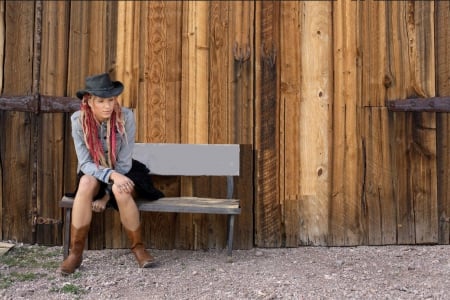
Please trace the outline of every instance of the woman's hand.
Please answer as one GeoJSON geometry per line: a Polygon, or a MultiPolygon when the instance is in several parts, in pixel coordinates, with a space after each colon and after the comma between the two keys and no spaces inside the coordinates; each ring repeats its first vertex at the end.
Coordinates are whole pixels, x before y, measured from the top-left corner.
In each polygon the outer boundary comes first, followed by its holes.
{"type": "Polygon", "coordinates": [[[114,184],[120,193],[127,192],[125,193],[130,193],[132,192],[134,187],[134,183],[131,179],[124,175],[117,172],[113,172],[109,177],[113,180],[114,184]]]}

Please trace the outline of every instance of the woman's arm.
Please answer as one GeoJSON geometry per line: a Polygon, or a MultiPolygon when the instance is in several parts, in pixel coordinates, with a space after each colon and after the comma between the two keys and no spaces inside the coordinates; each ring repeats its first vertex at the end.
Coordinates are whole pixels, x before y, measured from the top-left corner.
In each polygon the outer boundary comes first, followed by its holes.
{"type": "Polygon", "coordinates": [[[131,192],[131,187],[135,185],[132,180],[123,174],[125,174],[129,172],[132,166],[132,158],[135,141],[135,134],[136,128],[134,114],[130,109],[126,108],[122,108],[122,112],[123,116],[126,135],[126,141],[124,136],[119,138],[123,138],[118,149],[116,164],[114,169],[110,175],[110,182],[112,182],[120,188],[122,187],[121,191],[126,192],[131,192]]]}
{"type": "Polygon", "coordinates": [[[108,183],[110,175],[112,169],[101,166],[97,166],[95,162],[93,161],[86,144],[85,141],[81,123],[80,120],[80,112],[78,111],[71,115],[72,136],[74,143],[76,153],[78,160],[78,165],[79,169],[85,174],[91,175],[103,182],[108,183]]]}

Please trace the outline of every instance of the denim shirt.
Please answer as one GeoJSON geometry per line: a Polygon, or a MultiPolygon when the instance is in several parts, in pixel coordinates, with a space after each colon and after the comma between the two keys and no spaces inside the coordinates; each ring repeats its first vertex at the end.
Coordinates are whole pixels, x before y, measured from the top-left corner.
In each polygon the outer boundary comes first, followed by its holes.
{"type": "MultiPolygon", "coordinates": [[[[122,136],[119,134],[116,135],[116,148],[117,154],[115,168],[113,169],[99,165],[97,167],[90,154],[84,139],[84,136],[80,119],[80,111],[74,112],[71,117],[72,133],[75,149],[78,160],[78,165],[77,172],[81,171],[85,174],[93,176],[102,182],[109,183],[109,178],[113,170],[122,174],[126,174],[131,169],[132,163],[132,157],[135,140],[136,125],[133,113],[130,109],[122,107],[122,113],[124,120],[124,124],[127,137],[122,136]]],[[[98,126],[99,138],[102,143],[103,149],[108,149],[106,143],[107,124],[103,122],[98,126]]],[[[108,153],[104,152],[104,156],[108,153]]]]}

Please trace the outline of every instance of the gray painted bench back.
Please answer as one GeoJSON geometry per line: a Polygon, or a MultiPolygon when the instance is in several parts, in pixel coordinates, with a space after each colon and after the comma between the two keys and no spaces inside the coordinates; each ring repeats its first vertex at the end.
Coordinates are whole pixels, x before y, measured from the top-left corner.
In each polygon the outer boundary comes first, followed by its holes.
{"type": "Polygon", "coordinates": [[[239,144],[182,144],[160,143],[136,143],[134,149],[134,153],[133,157],[146,164],[152,174],[163,175],[202,176],[239,176],[239,144]]]}

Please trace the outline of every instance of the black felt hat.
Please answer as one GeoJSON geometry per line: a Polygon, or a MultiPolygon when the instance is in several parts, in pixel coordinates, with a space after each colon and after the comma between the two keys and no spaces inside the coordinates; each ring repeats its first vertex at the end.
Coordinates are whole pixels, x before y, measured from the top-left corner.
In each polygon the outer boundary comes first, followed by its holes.
{"type": "Polygon", "coordinates": [[[84,94],[88,93],[102,98],[108,98],[120,95],[122,93],[124,86],[120,81],[112,81],[108,73],[104,73],[102,74],[90,76],[85,79],[85,89],[77,91],[76,95],[79,99],[83,98],[84,94]]]}

